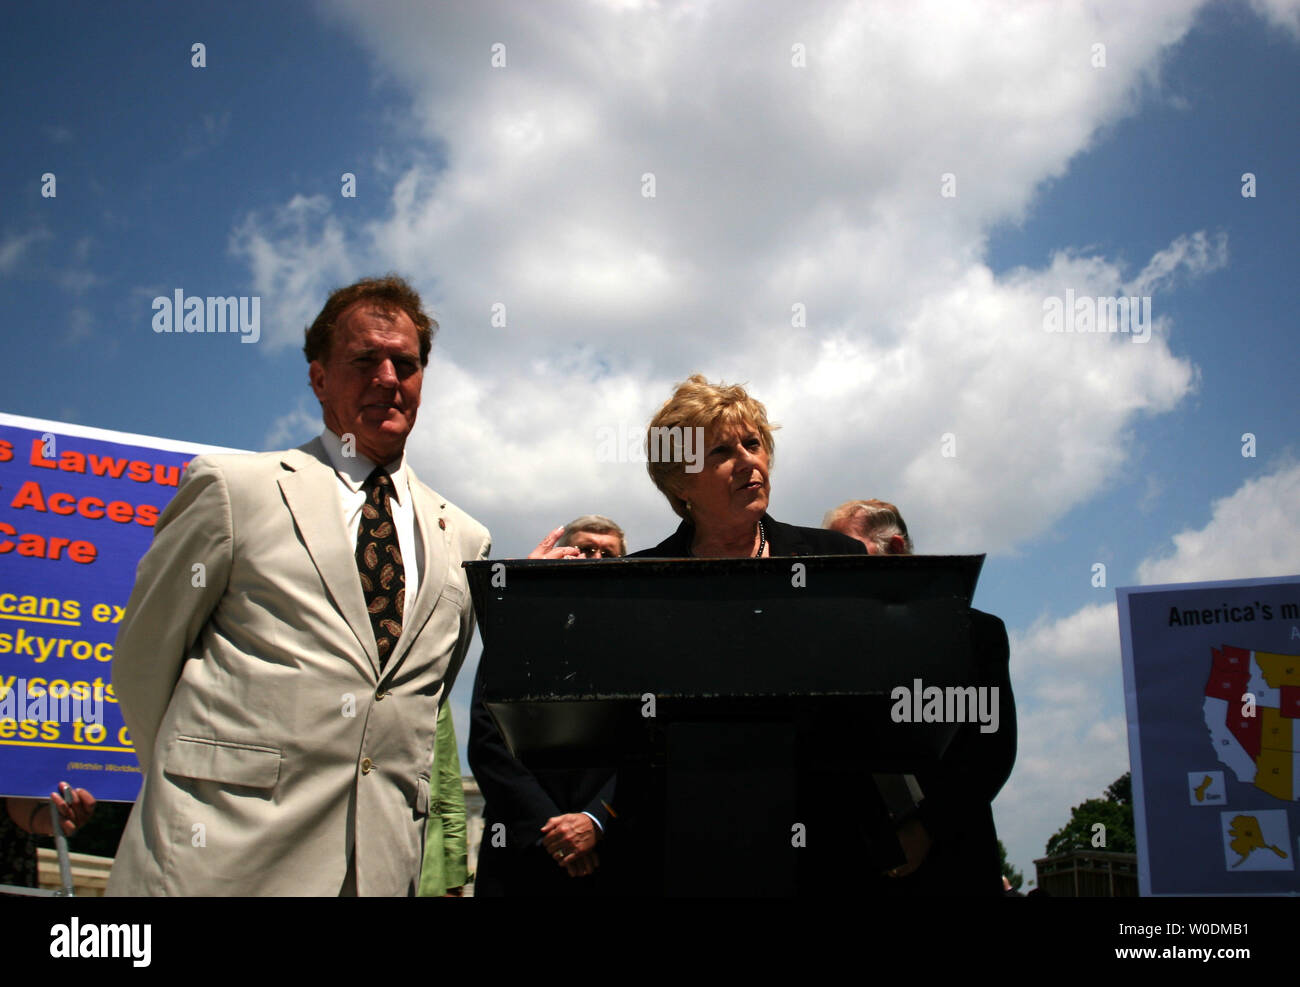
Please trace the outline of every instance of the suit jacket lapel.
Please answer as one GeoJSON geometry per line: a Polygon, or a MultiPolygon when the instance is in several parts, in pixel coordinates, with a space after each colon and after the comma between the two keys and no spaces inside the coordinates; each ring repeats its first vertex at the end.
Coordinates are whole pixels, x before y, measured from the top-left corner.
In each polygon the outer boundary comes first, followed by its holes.
{"type": "Polygon", "coordinates": [[[424,549],[424,563],[417,596],[413,604],[409,600],[403,618],[402,633],[392,655],[385,666],[385,678],[401,665],[410,649],[412,643],[428,620],[445,586],[448,570],[451,532],[444,516],[446,502],[418,481],[408,464],[407,470],[418,535],[424,549]]]}
{"type": "Polygon", "coordinates": [[[318,438],[298,449],[285,453],[282,461],[287,470],[280,478],[279,484],[308,552],[336,607],[347,623],[363,649],[375,679],[379,674],[379,663],[374,633],[365,604],[355,561],[355,545],[349,545],[341,521],[336,475],[321,442],[318,438]]]}

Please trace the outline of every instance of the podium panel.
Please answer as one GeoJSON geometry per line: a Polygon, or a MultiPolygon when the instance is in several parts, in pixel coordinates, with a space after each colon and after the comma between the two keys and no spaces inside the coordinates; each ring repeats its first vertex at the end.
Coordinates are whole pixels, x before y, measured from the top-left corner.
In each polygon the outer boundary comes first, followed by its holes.
{"type": "MultiPolygon", "coordinates": [[[[732,560],[652,559],[465,562],[483,642],[481,695],[513,754],[531,768],[606,767],[620,776],[616,808],[630,811],[628,860],[635,860],[643,882],[631,891],[674,894],[785,895],[798,888],[804,860],[794,829],[813,801],[803,764],[816,761],[815,776],[851,778],[854,788],[870,785],[871,773],[914,773],[935,764],[961,724],[953,722],[897,722],[894,689],[965,688],[978,682],[971,652],[969,604],[984,556],[815,556],[732,560]]],[[[872,794],[870,819],[856,821],[869,840],[891,832],[872,794]]],[[[896,844],[876,854],[885,863],[898,860],[896,844]]]]}

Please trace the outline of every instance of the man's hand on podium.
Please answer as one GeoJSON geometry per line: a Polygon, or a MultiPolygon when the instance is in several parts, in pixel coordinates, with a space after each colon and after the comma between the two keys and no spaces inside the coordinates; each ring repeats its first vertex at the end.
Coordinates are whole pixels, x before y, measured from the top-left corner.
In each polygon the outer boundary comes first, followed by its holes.
{"type": "Polygon", "coordinates": [[[886,872],[888,876],[896,878],[906,876],[916,871],[924,861],[932,844],[931,838],[919,819],[913,818],[903,823],[897,830],[897,837],[906,857],[906,863],[886,872]]]}

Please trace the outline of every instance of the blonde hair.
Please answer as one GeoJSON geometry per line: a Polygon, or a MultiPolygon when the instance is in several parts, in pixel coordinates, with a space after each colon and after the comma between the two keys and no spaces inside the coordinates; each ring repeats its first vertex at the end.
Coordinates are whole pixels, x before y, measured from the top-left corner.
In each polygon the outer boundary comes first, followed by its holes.
{"type": "MultiPolygon", "coordinates": [[[[685,500],[677,492],[685,472],[684,457],[664,457],[656,455],[655,436],[669,436],[671,429],[679,429],[678,436],[684,435],[686,429],[740,426],[752,428],[756,431],[771,463],[774,456],[773,431],[781,426],[769,423],[764,405],[750,396],[741,385],[711,384],[702,374],[694,374],[676,387],[673,395],[658,411],[647,427],[646,443],[647,469],[657,489],[667,498],[675,513],[682,518],[689,518],[685,500]]],[[[708,451],[700,449],[700,456],[708,451]]]]}

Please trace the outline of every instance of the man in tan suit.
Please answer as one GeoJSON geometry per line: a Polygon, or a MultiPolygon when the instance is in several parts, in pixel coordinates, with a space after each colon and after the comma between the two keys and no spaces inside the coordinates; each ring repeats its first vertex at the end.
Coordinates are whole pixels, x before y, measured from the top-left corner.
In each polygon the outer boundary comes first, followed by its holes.
{"type": "Polygon", "coordinates": [[[113,684],[146,777],[115,861],[109,893],[134,895],[413,895],[420,870],[437,713],[463,660],[473,629],[473,614],[461,561],[486,558],[491,540],[485,528],[417,480],[404,459],[404,445],[415,420],[435,323],[423,313],[418,295],[399,278],[361,281],[335,292],[306,334],[309,374],[326,426],[321,436],[299,449],[276,453],[198,457],[192,462],[143,559],[115,648],[113,684]]]}

